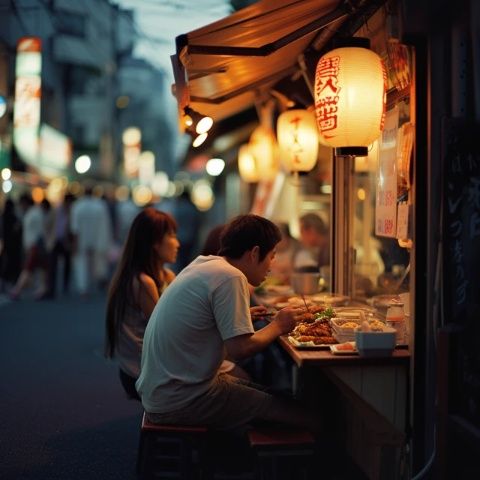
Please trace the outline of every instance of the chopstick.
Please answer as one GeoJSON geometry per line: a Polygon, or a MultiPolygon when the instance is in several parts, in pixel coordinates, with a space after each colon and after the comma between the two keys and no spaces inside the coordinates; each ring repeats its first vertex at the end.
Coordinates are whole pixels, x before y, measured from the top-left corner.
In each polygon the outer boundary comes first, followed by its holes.
{"type": "Polygon", "coordinates": [[[311,313],[309,309],[303,294],[301,294],[301,297],[304,303],[306,309],[308,313],[311,313]]]}

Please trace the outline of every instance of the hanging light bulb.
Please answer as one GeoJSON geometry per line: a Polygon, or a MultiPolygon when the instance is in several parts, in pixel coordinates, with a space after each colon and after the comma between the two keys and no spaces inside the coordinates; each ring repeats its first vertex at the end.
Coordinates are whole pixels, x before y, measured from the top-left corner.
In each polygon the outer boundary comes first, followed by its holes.
{"type": "Polygon", "coordinates": [[[318,128],[321,138],[321,142],[336,149],[336,155],[367,155],[368,146],[379,137],[384,127],[386,99],[386,72],[381,58],[375,53],[369,49],[369,43],[368,39],[353,37],[356,46],[343,47],[335,49],[322,56],[317,65],[315,79],[315,109],[318,128]]]}
{"type": "Polygon", "coordinates": [[[312,170],[317,161],[319,139],[315,116],[313,112],[302,109],[296,109],[283,112],[279,117],[277,123],[277,134],[278,144],[280,151],[280,160],[285,170],[289,172],[306,172],[312,170]]]}
{"type": "Polygon", "coordinates": [[[184,116],[183,118],[186,129],[195,125],[195,130],[197,134],[202,134],[208,132],[211,128],[213,124],[213,120],[210,116],[203,115],[189,107],[184,107],[184,116]]]}
{"type": "Polygon", "coordinates": [[[200,119],[196,125],[196,131],[198,134],[202,134],[208,132],[212,126],[213,124],[213,120],[210,116],[205,116],[200,119]]]}
{"type": "Polygon", "coordinates": [[[194,137],[192,144],[193,147],[196,148],[203,144],[207,138],[208,137],[208,133],[205,132],[194,137]]]}

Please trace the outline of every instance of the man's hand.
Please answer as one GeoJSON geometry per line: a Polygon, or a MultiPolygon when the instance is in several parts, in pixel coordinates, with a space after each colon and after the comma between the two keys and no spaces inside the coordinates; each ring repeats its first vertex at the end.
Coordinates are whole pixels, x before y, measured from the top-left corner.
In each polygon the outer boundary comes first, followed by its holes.
{"type": "Polygon", "coordinates": [[[252,318],[261,316],[266,314],[268,310],[265,306],[261,305],[256,306],[250,307],[250,313],[252,318]]]}
{"type": "Polygon", "coordinates": [[[304,311],[301,308],[287,307],[278,312],[276,316],[273,318],[272,323],[276,324],[276,325],[280,332],[280,335],[286,334],[292,331],[295,327],[298,321],[296,317],[304,311]]]}

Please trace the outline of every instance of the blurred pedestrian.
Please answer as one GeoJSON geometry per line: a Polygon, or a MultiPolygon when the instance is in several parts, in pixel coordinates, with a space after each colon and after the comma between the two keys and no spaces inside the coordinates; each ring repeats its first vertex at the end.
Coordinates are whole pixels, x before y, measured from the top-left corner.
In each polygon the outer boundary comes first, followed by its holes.
{"type": "Polygon", "coordinates": [[[63,202],[54,209],[53,216],[53,225],[48,240],[50,268],[49,269],[49,281],[48,296],[53,299],[56,295],[57,277],[59,263],[61,259],[63,273],[62,278],[62,293],[68,293],[70,287],[71,265],[72,246],[73,240],[71,228],[71,209],[75,198],[72,194],[68,193],[64,196],[63,202]]]}
{"type": "Polygon", "coordinates": [[[134,219],[139,212],[139,208],[133,201],[131,192],[130,190],[128,197],[123,200],[117,201],[116,206],[116,214],[117,222],[116,239],[119,244],[123,245],[127,237],[130,228],[134,219]]]}
{"type": "Polygon", "coordinates": [[[24,214],[22,218],[22,241],[24,252],[24,263],[23,268],[13,288],[10,292],[11,299],[17,299],[26,287],[29,285],[34,273],[38,271],[38,284],[33,296],[39,300],[44,298],[47,292],[48,258],[46,247],[46,233],[48,217],[50,210],[50,203],[45,199],[39,204],[35,204],[30,194],[23,194],[20,198],[20,206],[24,214]]]}
{"type": "Polygon", "coordinates": [[[22,224],[20,219],[15,212],[15,204],[13,200],[8,198],[5,202],[0,222],[0,278],[1,282],[0,287],[0,291],[6,290],[10,286],[14,284],[17,280],[21,270],[22,258],[22,224]]]}
{"type": "Polygon", "coordinates": [[[118,359],[120,379],[125,391],[129,397],[139,399],[135,386],[135,382],[139,376],[143,337],[149,318],[158,300],[167,286],[174,280],[175,274],[164,265],[174,262],[180,245],[176,236],[177,224],[170,215],[152,208],[147,208],[137,214],[132,223],[115,273],[110,285],[107,302],[106,323],[106,357],[118,359]]]}
{"type": "Polygon", "coordinates": [[[112,244],[112,227],[109,212],[106,204],[103,200],[92,195],[93,191],[91,187],[87,185],[83,196],[74,202],[71,212],[71,227],[73,242],[73,264],[79,293],[83,296],[87,294],[91,283],[101,288],[105,287],[107,283],[108,267],[108,254],[112,244]]]}

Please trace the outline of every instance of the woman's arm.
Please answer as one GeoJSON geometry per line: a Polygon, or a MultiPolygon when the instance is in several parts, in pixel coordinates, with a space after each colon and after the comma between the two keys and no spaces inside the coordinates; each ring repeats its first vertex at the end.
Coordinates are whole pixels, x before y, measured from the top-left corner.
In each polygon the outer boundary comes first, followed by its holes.
{"type": "Polygon", "coordinates": [[[152,277],[146,274],[142,273],[139,278],[134,280],[134,292],[137,304],[140,308],[146,317],[149,318],[154,308],[160,297],[157,288],[156,284],[152,277]]]}

